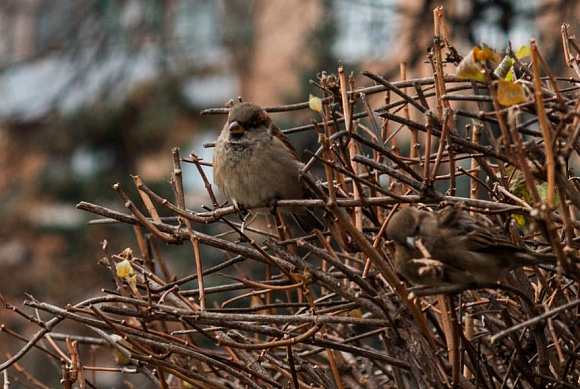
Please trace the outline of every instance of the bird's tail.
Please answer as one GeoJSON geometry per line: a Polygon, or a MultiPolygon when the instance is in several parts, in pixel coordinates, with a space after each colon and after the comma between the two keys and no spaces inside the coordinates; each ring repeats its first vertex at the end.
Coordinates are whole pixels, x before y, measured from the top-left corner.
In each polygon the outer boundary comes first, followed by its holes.
{"type": "Polygon", "coordinates": [[[552,254],[543,253],[539,253],[531,251],[521,252],[516,254],[517,258],[522,264],[529,265],[552,264],[557,264],[557,257],[552,254]]]}
{"type": "Polygon", "coordinates": [[[315,229],[322,231],[324,230],[324,226],[321,221],[317,218],[311,210],[307,209],[305,213],[292,213],[293,217],[303,232],[308,233],[312,232],[315,229]]]}

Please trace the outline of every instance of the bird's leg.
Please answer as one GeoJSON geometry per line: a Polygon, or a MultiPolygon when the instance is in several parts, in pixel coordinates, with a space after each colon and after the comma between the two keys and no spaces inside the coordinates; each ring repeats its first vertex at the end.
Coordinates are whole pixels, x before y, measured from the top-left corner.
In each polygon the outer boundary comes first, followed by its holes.
{"type": "Polygon", "coordinates": [[[243,206],[236,201],[234,199],[233,203],[233,207],[234,211],[241,221],[244,221],[245,215],[247,215],[247,210],[245,210],[243,206]]]}
{"type": "Polygon", "coordinates": [[[277,203],[280,198],[278,195],[268,202],[269,209],[271,214],[273,215],[278,233],[281,240],[284,240],[288,238],[286,234],[285,226],[282,215],[278,212],[277,207],[277,203]]]}
{"type": "Polygon", "coordinates": [[[242,220],[241,231],[243,234],[245,229],[245,228],[247,220],[248,221],[250,214],[246,212],[243,216],[242,220]]]}
{"type": "Polygon", "coordinates": [[[272,215],[275,215],[277,211],[277,204],[278,198],[273,198],[272,200],[268,202],[269,209],[272,215]]]}
{"type": "Polygon", "coordinates": [[[234,211],[242,222],[241,231],[243,234],[246,222],[247,221],[250,214],[249,213],[242,205],[238,203],[234,199],[233,203],[234,211]]]}
{"type": "Polygon", "coordinates": [[[414,259],[411,261],[415,264],[419,265],[417,272],[419,276],[432,276],[442,280],[443,277],[444,267],[443,263],[437,260],[428,258],[422,258],[418,259],[414,259]]]}

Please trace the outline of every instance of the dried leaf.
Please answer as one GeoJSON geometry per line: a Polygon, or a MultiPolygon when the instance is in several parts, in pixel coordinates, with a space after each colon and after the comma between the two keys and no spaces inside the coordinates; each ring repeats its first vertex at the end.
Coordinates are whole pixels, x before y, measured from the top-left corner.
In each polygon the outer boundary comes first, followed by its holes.
{"type": "Polygon", "coordinates": [[[481,49],[476,46],[474,47],[472,51],[473,51],[474,59],[477,61],[481,61],[490,60],[494,62],[500,61],[499,60],[499,55],[495,53],[492,49],[485,45],[484,45],[483,49],[481,49]]]}
{"type": "Polygon", "coordinates": [[[131,248],[127,248],[119,255],[121,256],[128,260],[130,260],[132,257],[132,250],[131,248]]]}
{"type": "Polygon", "coordinates": [[[322,100],[319,98],[315,96],[311,95],[309,95],[309,108],[313,110],[318,112],[322,112],[322,100]]]}
{"type": "Polygon", "coordinates": [[[133,269],[129,261],[125,259],[117,264],[116,265],[116,272],[117,276],[121,278],[125,278],[129,276],[133,273],[133,269]]]}
{"type": "Polygon", "coordinates": [[[526,96],[524,88],[521,85],[511,81],[499,80],[496,81],[498,88],[498,99],[501,105],[507,106],[517,104],[526,101],[526,96]]]}
{"type": "MultiPolygon", "coordinates": [[[[120,366],[124,366],[129,364],[131,362],[129,358],[124,354],[119,351],[118,349],[114,348],[111,347],[111,351],[115,360],[115,363],[120,366]]],[[[120,336],[116,334],[110,334],[111,338],[117,343],[123,347],[131,349],[130,348],[130,344],[124,339],[120,336]]]]}
{"type": "Polygon", "coordinates": [[[476,46],[471,50],[465,58],[461,61],[457,67],[457,77],[483,82],[485,79],[483,72],[483,67],[482,62],[489,60],[495,62],[499,61],[499,56],[488,47],[484,45],[483,50],[476,46]]]}
{"type": "Polygon", "coordinates": [[[261,299],[257,296],[256,295],[252,295],[250,302],[250,307],[254,307],[252,308],[258,307],[263,305],[263,303],[261,299]]]}
{"type": "MultiPolygon", "coordinates": [[[[548,189],[548,185],[545,181],[541,183],[536,183],[536,188],[540,197],[543,201],[547,200],[548,189]]],[[[559,197],[557,193],[556,191],[554,201],[554,206],[557,207],[559,206],[559,197]]]]}
{"type": "MultiPolygon", "coordinates": [[[[518,169],[513,172],[514,168],[511,166],[507,168],[507,172],[511,179],[509,183],[509,190],[516,196],[520,198],[529,204],[534,204],[534,199],[527,185],[523,172],[518,169]]],[[[516,214],[511,214],[512,217],[518,225],[526,231],[533,225],[533,219],[527,216],[516,214]]],[[[534,179],[534,184],[541,199],[545,201],[547,198],[547,183],[534,179]]],[[[559,197],[556,192],[555,201],[555,206],[559,206],[559,197]]]]}
{"type": "Polygon", "coordinates": [[[461,78],[483,82],[485,81],[485,77],[483,73],[483,69],[480,63],[475,60],[474,53],[475,47],[474,50],[470,51],[466,57],[461,61],[457,67],[457,76],[461,78]]]}
{"type": "Polygon", "coordinates": [[[138,277],[136,274],[132,276],[127,278],[127,282],[133,287],[136,287],[136,285],[138,281],[138,277]]]}

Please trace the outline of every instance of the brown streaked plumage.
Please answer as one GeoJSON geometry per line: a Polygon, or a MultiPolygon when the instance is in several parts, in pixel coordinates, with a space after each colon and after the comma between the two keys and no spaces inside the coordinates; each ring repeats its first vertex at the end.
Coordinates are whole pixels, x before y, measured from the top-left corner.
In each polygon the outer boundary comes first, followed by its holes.
{"type": "Polygon", "coordinates": [[[396,270],[409,281],[415,284],[434,286],[494,282],[500,280],[510,271],[521,266],[556,262],[553,256],[535,253],[528,249],[516,246],[493,226],[472,217],[459,206],[451,206],[437,212],[431,212],[410,207],[405,208],[394,215],[387,228],[387,234],[394,242],[396,251],[395,264],[396,270]],[[431,256],[428,260],[416,246],[419,240],[431,256]]]}
{"type": "MultiPolygon", "coordinates": [[[[308,197],[308,193],[299,178],[303,165],[289,140],[261,107],[251,103],[238,103],[231,108],[226,122],[216,144],[213,161],[214,181],[228,200],[240,208],[267,206],[274,200],[287,199],[302,199],[308,197]]],[[[290,210],[300,227],[306,232],[323,228],[321,223],[309,209],[298,208],[290,210]]]]}

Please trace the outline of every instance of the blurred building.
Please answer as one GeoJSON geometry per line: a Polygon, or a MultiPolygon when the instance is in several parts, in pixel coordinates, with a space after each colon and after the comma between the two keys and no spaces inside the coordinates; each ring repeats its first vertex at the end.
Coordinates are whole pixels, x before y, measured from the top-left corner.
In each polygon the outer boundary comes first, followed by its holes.
{"type": "MultiPolygon", "coordinates": [[[[140,173],[146,181],[164,183],[170,170],[170,147],[182,146],[184,156],[192,149],[206,159],[211,159],[211,150],[202,149],[199,144],[216,139],[223,117],[198,117],[200,109],[220,105],[237,96],[266,106],[299,101],[318,91],[307,83],[322,70],[333,72],[340,58],[352,72],[364,68],[398,80],[400,61],[408,63],[408,77],[421,76],[427,67],[424,51],[431,45],[433,3],[426,0],[297,0],[279,1],[257,0],[173,0],[169,1],[113,0],[68,1],[64,0],[7,0],[0,2],[0,209],[7,222],[0,229],[0,264],[24,261],[30,245],[15,238],[12,225],[20,225],[25,231],[66,231],[84,225],[87,217],[73,208],[79,200],[118,202],[109,185],[117,180],[130,185],[129,174],[140,173]]],[[[540,46],[552,62],[561,65],[558,24],[578,14],[578,2],[562,0],[489,0],[451,1],[438,2],[445,6],[453,42],[460,51],[467,52],[474,43],[484,42],[501,50],[510,40],[515,47],[528,42],[531,36],[550,38],[540,46]]],[[[297,115],[279,115],[283,126],[310,118],[297,115]]],[[[202,183],[193,179],[187,182],[189,191],[204,196],[202,183]]],[[[357,77],[357,84],[369,83],[357,77]]]]}
{"type": "MultiPolygon", "coordinates": [[[[516,48],[535,36],[547,58],[565,74],[559,38],[559,24],[579,19],[580,3],[576,0],[447,0],[435,2],[426,0],[4,0],[0,2],[0,215],[0,293],[17,302],[29,291],[39,299],[61,304],[77,301],[108,283],[106,272],[97,272],[95,263],[101,256],[99,242],[107,237],[119,249],[133,243],[132,231],[111,226],[85,227],[88,216],[75,209],[75,204],[84,200],[124,210],[123,205],[109,185],[118,181],[133,196],[137,197],[129,174],[140,174],[150,187],[169,198],[173,195],[166,183],[171,171],[171,147],[180,146],[184,157],[193,149],[202,157],[211,161],[212,149],[204,149],[200,144],[215,139],[224,119],[220,116],[199,117],[200,109],[219,106],[238,96],[267,106],[306,100],[309,93],[318,94],[318,90],[307,82],[324,69],[334,73],[340,58],[349,72],[355,71],[357,85],[370,85],[356,73],[363,68],[399,80],[399,62],[408,63],[408,77],[420,76],[428,64],[424,63],[427,48],[432,44],[432,9],[444,5],[454,45],[464,53],[480,41],[502,50],[510,40],[516,48]]],[[[202,183],[196,178],[186,179],[191,208],[207,200],[202,183]]],[[[275,116],[282,128],[311,121],[302,113],[275,116]]],[[[186,178],[195,176],[190,166],[184,166],[186,178]]],[[[0,311],[0,323],[9,319],[0,311]]],[[[291,139],[303,143],[302,136],[291,139]]]]}

